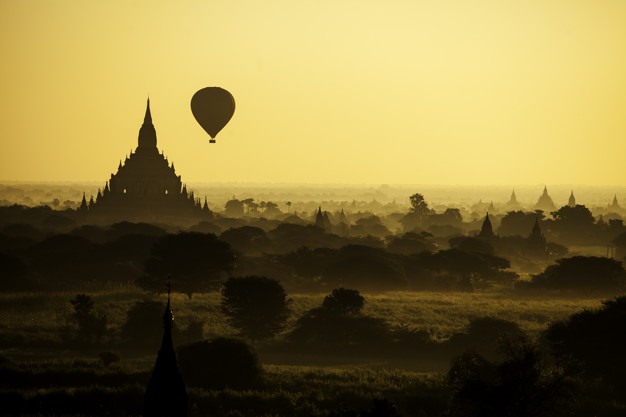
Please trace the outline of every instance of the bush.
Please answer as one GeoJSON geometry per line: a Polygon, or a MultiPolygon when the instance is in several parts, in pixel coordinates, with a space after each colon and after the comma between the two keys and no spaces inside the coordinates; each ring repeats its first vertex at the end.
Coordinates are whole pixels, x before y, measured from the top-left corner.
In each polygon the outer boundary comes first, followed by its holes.
{"type": "Polygon", "coordinates": [[[271,337],[281,330],[288,316],[290,300],[287,300],[285,291],[278,281],[264,277],[254,276],[231,278],[227,280],[222,289],[222,297],[221,306],[222,310],[228,317],[231,325],[240,330],[241,334],[256,340],[271,337]]]}
{"type": "Polygon", "coordinates": [[[322,306],[308,311],[297,321],[296,327],[289,335],[289,339],[294,342],[313,346],[340,347],[358,346],[364,348],[377,348],[385,345],[390,339],[390,330],[383,319],[365,316],[360,313],[364,300],[358,291],[340,288],[334,290],[329,296],[325,297],[322,306]]]}
{"type": "Polygon", "coordinates": [[[492,363],[475,353],[466,352],[454,361],[447,375],[448,384],[452,391],[452,398],[450,412],[450,416],[502,417],[525,416],[532,417],[568,415],[577,389],[576,376],[572,368],[561,366],[536,345],[523,338],[505,340],[501,347],[506,356],[505,360],[499,363],[492,363]]]}
{"type": "Polygon", "coordinates": [[[87,343],[95,342],[99,344],[106,331],[107,319],[106,315],[96,315],[93,309],[93,301],[89,295],[80,294],[70,301],[74,309],[72,316],[78,323],[78,337],[80,341],[87,343]]]}
{"type": "Polygon", "coordinates": [[[257,356],[251,347],[244,342],[236,339],[224,338],[218,338],[213,340],[207,340],[183,346],[178,349],[178,359],[180,371],[187,386],[216,390],[226,389],[243,390],[258,388],[261,383],[261,376],[262,370],[257,356]]]}
{"type": "Polygon", "coordinates": [[[626,272],[620,262],[613,259],[598,257],[575,256],[557,260],[555,264],[548,266],[542,273],[533,276],[531,282],[520,283],[520,288],[535,288],[561,290],[588,291],[597,291],[601,292],[623,290],[626,285],[626,272]]]}
{"type": "Polygon", "coordinates": [[[190,232],[180,232],[182,233],[166,235],[158,240],[152,248],[151,255],[145,262],[145,271],[146,275],[138,280],[137,284],[144,289],[160,293],[165,292],[165,283],[171,273],[172,288],[191,297],[193,293],[206,292],[218,288],[226,273],[234,267],[235,257],[228,243],[218,240],[215,235],[190,232]]]}
{"type": "Polygon", "coordinates": [[[466,333],[458,333],[452,336],[447,343],[456,352],[468,350],[476,351],[487,358],[492,359],[498,356],[498,347],[503,338],[519,337],[523,337],[524,333],[520,328],[517,323],[493,317],[482,317],[471,320],[466,333]]]}
{"type": "Polygon", "coordinates": [[[545,333],[545,337],[549,344],[559,355],[567,357],[571,356],[582,364],[587,375],[591,377],[599,377],[622,391],[626,391],[626,382],[624,378],[624,371],[626,367],[626,357],[624,353],[626,349],[626,295],[618,298],[603,302],[604,306],[597,310],[586,310],[573,315],[566,321],[553,324],[545,333]]]}
{"type": "Polygon", "coordinates": [[[122,326],[122,337],[132,345],[136,347],[150,347],[155,348],[159,346],[163,333],[163,322],[162,318],[165,307],[161,302],[148,300],[136,302],[127,313],[127,317],[126,321],[122,326]]]}
{"type": "Polygon", "coordinates": [[[120,359],[119,355],[113,352],[105,351],[107,352],[102,352],[98,355],[100,360],[106,368],[107,367],[114,363],[116,363],[120,361],[120,359]]]}

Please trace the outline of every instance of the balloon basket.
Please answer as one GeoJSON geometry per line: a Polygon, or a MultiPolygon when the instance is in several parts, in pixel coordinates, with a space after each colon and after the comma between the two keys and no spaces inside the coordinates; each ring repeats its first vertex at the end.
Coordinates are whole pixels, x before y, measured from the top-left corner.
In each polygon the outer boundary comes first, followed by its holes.
{"type": "Polygon", "coordinates": [[[211,140],[210,138],[209,143],[216,143],[216,140],[212,139],[211,140]]]}

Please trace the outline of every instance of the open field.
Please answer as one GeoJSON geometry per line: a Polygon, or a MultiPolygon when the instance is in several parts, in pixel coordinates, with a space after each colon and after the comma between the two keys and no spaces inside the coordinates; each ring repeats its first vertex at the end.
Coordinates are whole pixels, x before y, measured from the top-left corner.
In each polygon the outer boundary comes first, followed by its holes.
{"type": "MultiPolygon", "coordinates": [[[[443,340],[455,333],[462,332],[472,318],[490,316],[516,322],[529,334],[536,335],[552,322],[561,320],[578,311],[599,307],[606,297],[568,298],[554,296],[534,297],[522,297],[506,291],[492,291],[464,293],[410,292],[394,292],[378,294],[363,294],[366,300],[364,314],[384,318],[391,326],[403,326],[413,330],[427,330],[434,340],[443,340]]],[[[16,293],[0,295],[0,340],[37,341],[39,345],[49,342],[60,342],[60,328],[71,322],[72,307],[69,302],[78,292],[53,292],[49,293],[16,293]]],[[[172,300],[176,323],[183,329],[193,320],[204,322],[203,334],[205,338],[234,335],[235,330],[229,326],[219,307],[220,293],[195,294],[191,299],[181,294],[174,294],[172,300]]],[[[107,315],[109,338],[114,340],[126,318],[126,313],[135,302],[145,299],[166,299],[162,296],[150,295],[134,287],[122,287],[115,289],[86,293],[93,297],[96,310],[107,315]]],[[[319,306],[326,294],[290,294],[292,312],[284,332],[291,330],[298,318],[309,309],[319,306]]]]}

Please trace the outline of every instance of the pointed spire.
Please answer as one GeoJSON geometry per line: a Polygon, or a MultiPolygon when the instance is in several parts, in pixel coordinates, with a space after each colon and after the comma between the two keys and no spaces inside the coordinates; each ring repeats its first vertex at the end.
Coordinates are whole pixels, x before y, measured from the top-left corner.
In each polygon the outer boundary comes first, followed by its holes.
{"type": "Polygon", "coordinates": [[[81,204],[79,208],[82,212],[83,211],[88,209],[85,193],[85,192],[83,192],[83,195],[81,204]]]}
{"type": "Polygon", "coordinates": [[[542,235],[542,234],[538,221],[538,217],[536,217],[535,220],[535,222],[531,232],[531,238],[534,237],[541,237],[542,235]]]}
{"type": "Polygon", "coordinates": [[[139,133],[138,142],[138,149],[156,149],[157,140],[156,135],[156,131],[152,122],[152,118],[150,108],[150,101],[148,97],[146,111],[143,124],[140,129],[139,133]]]}
{"type": "Polygon", "coordinates": [[[168,279],[168,297],[167,304],[163,317],[164,329],[161,347],[158,353],[154,369],[148,384],[144,397],[144,417],[171,416],[187,416],[187,393],[178,368],[172,338],[172,322],[174,318],[171,308],[171,283],[168,279]]]}
{"type": "Polygon", "coordinates": [[[483,222],[481,230],[478,236],[478,237],[485,238],[491,238],[495,237],[493,230],[492,225],[490,221],[488,211],[483,222]]]}
{"type": "Polygon", "coordinates": [[[576,205],[576,200],[573,193],[573,190],[572,190],[569,198],[568,205],[568,206],[573,207],[577,206],[576,205]]]}
{"type": "Polygon", "coordinates": [[[150,108],[150,100],[148,96],[147,102],[147,106],[145,115],[144,120],[144,124],[152,124],[152,118],[150,108]]]}
{"type": "Polygon", "coordinates": [[[203,209],[205,210],[209,210],[207,201],[207,197],[205,196],[203,209]]]}
{"type": "Polygon", "coordinates": [[[122,170],[122,161],[120,160],[118,167],[118,172],[121,168],[122,170]]]}

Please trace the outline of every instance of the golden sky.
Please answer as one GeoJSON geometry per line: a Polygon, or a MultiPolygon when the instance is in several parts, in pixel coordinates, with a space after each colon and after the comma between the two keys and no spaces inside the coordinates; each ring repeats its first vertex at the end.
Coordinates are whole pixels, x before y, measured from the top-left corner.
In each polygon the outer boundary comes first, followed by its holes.
{"type": "Polygon", "coordinates": [[[430,184],[558,184],[626,185],[626,0],[571,0],[293,1],[68,1],[0,0],[0,144],[0,180],[105,181],[129,151],[135,148],[149,93],[159,147],[174,163],[186,182],[262,182],[430,184]],[[193,93],[206,86],[220,86],[232,92],[238,108],[213,145],[193,117],[189,105],[193,93]]]}

